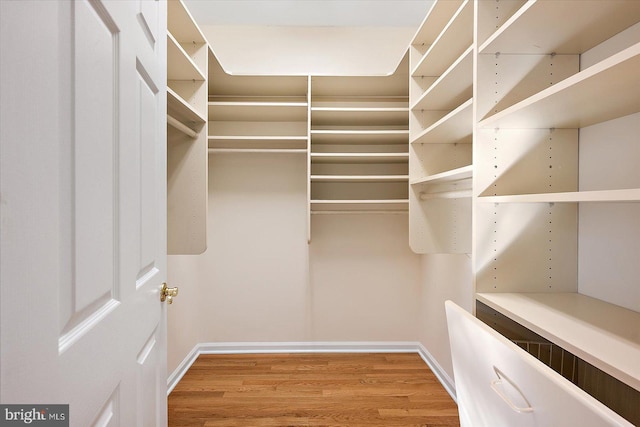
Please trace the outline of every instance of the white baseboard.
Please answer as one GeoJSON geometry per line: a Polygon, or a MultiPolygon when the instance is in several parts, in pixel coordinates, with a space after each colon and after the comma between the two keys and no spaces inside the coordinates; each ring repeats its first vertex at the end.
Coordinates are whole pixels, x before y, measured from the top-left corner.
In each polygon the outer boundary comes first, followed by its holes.
{"type": "Polygon", "coordinates": [[[175,387],[192,365],[200,354],[199,349],[199,343],[191,350],[185,358],[178,366],[169,376],[167,382],[167,396],[171,393],[175,387]]]}
{"type": "Polygon", "coordinates": [[[447,373],[425,347],[421,343],[417,343],[417,351],[425,362],[436,376],[445,389],[457,404],[457,398],[455,388],[455,384],[451,378],[447,373]]]}
{"type": "Polygon", "coordinates": [[[251,354],[284,353],[418,353],[434,373],[450,396],[456,401],[455,388],[451,379],[421,343],[417,342],[250,342],[231,342],[227,343],[198,343],[168,378],[168,395],[172,391],[200,354],[251,354]]]}
{"type": "Polygon", "coordinates": [[[412,352],[416,351],[416,342],[253,342],[251,343],[203,343],[199,344],[200,354],[224,354],[279,353],[348,353],[352,352],[357,353],[406,352],[412,352]]]}

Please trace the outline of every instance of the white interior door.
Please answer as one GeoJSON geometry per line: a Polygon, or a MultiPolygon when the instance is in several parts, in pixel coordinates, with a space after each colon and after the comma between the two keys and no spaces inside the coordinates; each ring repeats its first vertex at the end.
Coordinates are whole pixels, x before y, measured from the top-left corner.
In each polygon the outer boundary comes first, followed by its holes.
{"type": "Polygon", "coordinates": [[[70,404],[70,426],[166,426],[166,306],[160,302],[159,291],[166,274],[166,2],[151,0],[94,0],[56,1],[0,0],[1,90],[1,242],[0,403],[70,404]]]}
{"type": "Polygon", "coordinates": [[[445,304],[452,355],[457,399],[461,425],[471,427],[511,427],[572,426],[591,427],[614,426],[632,426],[628,422],[510,341],[452,302],[448,300],[445,304]]]}

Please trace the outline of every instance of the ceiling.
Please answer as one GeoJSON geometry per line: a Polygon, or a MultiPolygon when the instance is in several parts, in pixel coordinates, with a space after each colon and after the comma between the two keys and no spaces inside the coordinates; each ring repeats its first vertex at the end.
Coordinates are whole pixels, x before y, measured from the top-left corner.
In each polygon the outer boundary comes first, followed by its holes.
{"type": "Polygon", "coordinates": [[[417,28],[424,18],[434,0],[183,0],[199,26],[210,25],[291,26],[327,26],[374,27],[378,26],[399,27],[412,27],[417,28]]]}

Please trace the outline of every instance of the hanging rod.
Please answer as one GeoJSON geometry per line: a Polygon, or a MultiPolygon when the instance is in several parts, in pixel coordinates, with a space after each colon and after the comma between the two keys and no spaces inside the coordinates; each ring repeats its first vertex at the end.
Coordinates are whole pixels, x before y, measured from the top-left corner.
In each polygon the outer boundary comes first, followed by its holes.
{"type": "Polygon", "coordinates": [[[199,134],[181,122],[170,115],[167,115],[167,124],[170,125],[176,129],[191,137],[192,138],[196,138],[199,134]]]}

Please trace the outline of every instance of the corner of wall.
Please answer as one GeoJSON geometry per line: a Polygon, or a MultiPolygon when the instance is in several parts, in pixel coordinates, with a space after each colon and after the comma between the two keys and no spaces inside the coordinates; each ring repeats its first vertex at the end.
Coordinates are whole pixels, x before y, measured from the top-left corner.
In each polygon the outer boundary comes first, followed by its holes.
{"type": "Polygon", "coordinates": [[[473,280],[470,255],[465,254],[431,254],[421,256],[421,286],[419,328],[419,342],[435,366],[434,371],[440,371],[443,377],[442,382],[448,384],[454,391],[453,370],[444,304],[445,300],[451,300],[471,312],[473,297],[473,280]]]}

